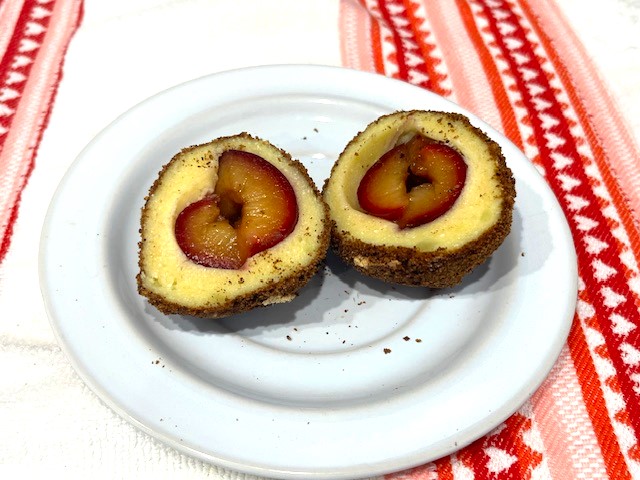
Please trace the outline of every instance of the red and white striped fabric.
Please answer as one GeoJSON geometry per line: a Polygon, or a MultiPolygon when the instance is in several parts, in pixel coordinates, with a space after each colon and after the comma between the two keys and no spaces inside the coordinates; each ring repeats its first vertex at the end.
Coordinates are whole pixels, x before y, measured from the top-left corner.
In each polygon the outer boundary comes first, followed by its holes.
{"type": "Polygon", "coordinates": [[[47,121],[60,77],[62,61],[69,41],[80,21],[82,4],[81,0],[52,1],[40,0],[0,1],[0,263],[6,254],[9,247],[13,225],[18,215],[21,193],[34,166],[34,159],[41,136],[47,121]]]}
{"type": "Polygon", "coordinates": [[[553,1],[513,0],[343,0],[341,6],[342,50],[347,66],[381,73],[427,88],[470,109],[507,135],[534,162],[557,196],[568,219],[578,253],[580,285],[578,308],[568,342],[546,383],[522,409],[487,436],[451,456],[411,471],[389,476],[397,479],[546,478],[640,478],[640,289],[639,261],[640,257],[640,151],[593,66],[588,54],[553,1]]]}
{"type": "Polygon", "coordinates": [[[518,412],[489,434],[452,455],[411,470],[388,475],[388,479],[640,479],[640,151],[611,94],[557,0],[322,0],[265,2],[246,0],[247,8],[238,14],[236,2],[130,0],[103,2],[87,0],[0,0],[0,364],[12,360],[15,366],[0,379],[0,461],[67,468],[104,469],[108,477],[138,477],[137,473],[169,474],[171,478],[239,478],[237,474],[191,459],[139,432],[107,409],[76,377],[48,327],[42,306],[30,300],[38,296],[36,243],[38,222],[57,180],[82,145],[119,112],[163,88],[214,71],[266,63],[314,63],[337,64],[398,78],[440,94],[466,107],[504,133],[523,150],[546,179],[567,215],[578,253],[580,282],[578,307],[568,341],[546,382],[518,412]],[[209,18],[208,28],[197,28],[178,38],[166,34],[174,24],[197,18],[209,18]],[[67,47],[85,14],[85,20],[68,53],[64,81],[55,100],[67,47]],[[113,91],[112,95],[95,95],[94,89],[113,91]],[[94,101],[91,113],[84,107],[88,97],[94,101]],[[244,19],[250,27],[237,35],[244,19]],[[128,77],[117,69],[135,73],[128,77]]]}

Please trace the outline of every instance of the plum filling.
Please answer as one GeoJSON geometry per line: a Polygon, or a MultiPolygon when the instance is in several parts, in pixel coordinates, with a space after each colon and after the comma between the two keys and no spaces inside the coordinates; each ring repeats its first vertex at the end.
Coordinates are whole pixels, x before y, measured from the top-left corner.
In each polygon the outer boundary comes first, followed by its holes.
{"type": "Polygon", "coordinates": [[[466,178],[467,166],[461,154],[453,148],[420,135],[416,135],[407,142],[397,145],[387,152],[367,170],[358,187],[357,195],[360,206],[366,213],[394,222],[402,229],[423,225],[436,219],[450,210],[462,191],[466,178]]]}
{"type": "Polygon", "coordinates": [[[421,177],[417,175],[412,172],[411,167],[409,167],[407,171],[407,178],[405,184],[405,191],[408,193],[416,187],[425,184],[433,182],[429,178],[421,177]]]}
{"type": "Polygon", "coordinates": [[[175,224],[175,237],[180,248],[191,261],[206,267],[228,269],[240,269],[248,258],[276,245],[287,237],[294,229],[298,219],[298,208],[296,196],[292,186],[282,172],[269,162],[255,154],[237,150],[227,150],[220,156],[217,182],[213,193],[189,205],[178,214],[175,224]]]}

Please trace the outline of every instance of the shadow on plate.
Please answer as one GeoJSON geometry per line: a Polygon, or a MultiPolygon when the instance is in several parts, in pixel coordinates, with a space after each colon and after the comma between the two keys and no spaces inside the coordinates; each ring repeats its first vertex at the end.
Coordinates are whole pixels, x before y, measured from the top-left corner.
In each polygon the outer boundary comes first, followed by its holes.
{"type": "MultiPolygon", "coordinates": [[[[222,318],[201,318],[184,315],[163,315],[154,308],[148,305],[145,309],[146,313],[151,315],[162,325],[167,328],[201,333],[205,334],[234,332],[248,328],[261,328],[276,327],[294,322],[298,324],[305,323],[300,317],[297,313],[313,304],[323,287],[325,277],[320,270],[299,292],[297,297],[290,302],[271,305],[228,317],[222,318]]],[[[313,318],[307,318],[306,323],[314,323],[313,318]]]]}
{"type": "Polygon", "coordinates": [[[492,256],[466,276],[458,286],[440,289],[395,285],[376,279],[367,276],[346,265],[334,255],[328,256],[328,263],[331,267],[331,271],[351,287],[383,298],[394,297],[403,299],[426,300],[441,295],[455,295],[459,294],[476,295],[483,292],[493,291],[500,288],[503,280],[515,272],[521,258],[522,232],[522,215],[517,207],[514,211],[511,232],[504,242],[492,256]]]}
{"type": "MultiPolygon", "coordinates": [[[[517,202],[514,214],[511,232],[499,249],[485,262],[464,278],[462,283],[455,287],[444,289],[433,289],[390,284],[364,275],[342,262],[333,252],[329,251],[324,265],[292,302],[272,305],[222,319],[206,319],[176,315],[164,315],[146,304],[145,313],[167,329],[195,332],[202,334],[224,334],[257,329],[265,331],[291,325],[299,326],[323,323],[323,313],[340,308],[351,295],[372,299],[387,299],[403,301],[423,301],[440,296],[473,296],[506,288],[514,282],[515,275],[525,275],[542,267],[552,248],[552,238],[548,229],[538,222],[535,234],[536,252],[524,252],[524,224],[529,221],[523,217],[522,209],[517,202]]],[[[525,185],[520,185],[519,194],[530,205],[540,205],[540,200],[534,192],[525,185]]],[[[340,320],[346,322],[349,318],[340,320]]]]}

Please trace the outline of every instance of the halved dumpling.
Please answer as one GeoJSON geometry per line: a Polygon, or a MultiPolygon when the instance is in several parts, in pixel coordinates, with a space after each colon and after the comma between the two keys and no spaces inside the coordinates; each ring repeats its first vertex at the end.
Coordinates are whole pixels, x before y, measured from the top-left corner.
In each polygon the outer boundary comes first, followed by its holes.
{"type": "Polygon", "coordinates": [[[323,196],[329,207],[332,221],[332,246],[342,259],[364,274],[399,284],[439,288],[453,286],[461,282],[462,278],[483,262],[498,248],[510,231],[515,197],[515,182],[498,145],[461,114],[429,111],[402,111],[381,117],[369,125],[348,144],[336,163],[324,187],[323,196]]]}
{"type": "Polygon", "coordinates": [[[326,254],[330,242],[328,212],[318,190],[302,164],[268,142],[243,133],[184,149],[165,165],[150,190],[142,210],[139,251],[138,291],[162,312],[193,315],[203,317],[224,317],[260,306],[290,301],[315,273],[326,254]]]}

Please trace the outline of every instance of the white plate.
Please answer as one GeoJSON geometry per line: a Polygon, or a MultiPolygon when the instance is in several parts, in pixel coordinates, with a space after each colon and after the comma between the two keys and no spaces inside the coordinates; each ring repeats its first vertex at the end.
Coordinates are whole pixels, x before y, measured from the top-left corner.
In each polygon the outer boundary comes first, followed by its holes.
{"type": "Polygon", "coordinates": [[[567,223],[550,189],[522,153],[496,131],[456,105],[425,90],[381,76],[332,67],[306,66],[270,66],[222,73],[191,81],[148,99],[119,117],[87,146],[65,176],[53,200],[43,230],[40,261],[42,290],[53,328],[79,374],[107,404],[134,425],[183,452],[225,467],[258,475],[291,478],[329,477],[342,478],[379,474],[418,465],[450,453],[482,436],[513,413],[539,386],[554,363],[568,334],[576,302],[576,258],[567,223]],[[220,321],[161,315],[135,292],[139,214],[146,193],[160,169],[180,148],[244,130],[267,139],[303,161],[320,186],[345,144],[377,116],[396,110],[417,108],[463,112],[500,144],[517,181],[517,198],[512,233],[491,259],[469,276],[459,288],[437,291],[396,287],[360,276],[330,255],[323,273],[314,278],[295,301],[220,321]]]}

